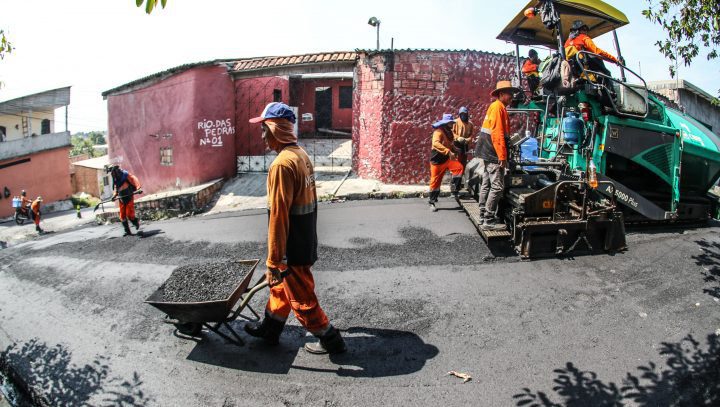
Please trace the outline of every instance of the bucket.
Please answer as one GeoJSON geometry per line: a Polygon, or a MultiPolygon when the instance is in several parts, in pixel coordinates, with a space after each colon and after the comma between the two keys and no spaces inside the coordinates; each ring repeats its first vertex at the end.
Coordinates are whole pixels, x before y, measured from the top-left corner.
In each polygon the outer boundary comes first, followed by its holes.
{"type": "Polygon", "coordinates": [[[20,208],[21,206],[21,199],[18,197],[14,197],[12,200],[12,207],[15,208],[20,208]]]}

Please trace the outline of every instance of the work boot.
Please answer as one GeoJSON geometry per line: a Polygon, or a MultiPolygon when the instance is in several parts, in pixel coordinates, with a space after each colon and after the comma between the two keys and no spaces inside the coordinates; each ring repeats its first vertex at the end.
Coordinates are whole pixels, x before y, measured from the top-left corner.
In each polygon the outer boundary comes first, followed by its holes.
{"type": "Polygon", "coordinates": [[[455,177],[452,179],[451,186],[451,192],[455,199],[458,199],[459,193],[461,189],[462,178],[460,177],[455,177]]]}
{"type": "Polygon", "coordinates": [[[432,211],[436,213],[437,209],[435,205],[438,201],[439,195],[440,195],[440,191],[431,191],[429,194],[429,200],[428,202],[432,211]]]}
{"type": "Polygon", "coordinates": [[[491,218],[484,218],[484,222],[482,224],[481,229],[486,230],[500,230],[505,229],[505,224],[499,221],[495,218],[493,217],[489,217],[491,218]]]}
{"type": "Polygon", "coordinates": [[[136,218],[134,219],[131,220],[131,221],[134,226],[136,230],[138,230],[140,226],[139,220],[136,218]]]}
{"type": "Polygon", "coordinates": [[[264,319],[260,322],[249,323],[244,326],[244,330],[251,336],[263,339],[268,345],[277,345],[279,342],[279,338],[285,326],[285,321],[279,321],[273,318],[266,312],[264,319]]]}
{"type": "Polygon", "coordinates": [[[42,234],[44,232],[43,229],[41,229],[39,225],[36,225],[36,232],[39,232],[37,233],[42,234]]]}
{"type": "Polygon", "coordinates": [[[345,352],[347,349],[344,341],[339,331],[331,325],[326,333],[320,336],[319,337],[319,342],[309,343],[305,344],[303,349],[312,354],[337,354],[345,352]]]}
{"type": "Polygon", "coordinates": [[[127,220],[123,221],[122,220],[122,224],[125,232],[123,236],[132,236],[133,234],[131,231],[127,220]]]}

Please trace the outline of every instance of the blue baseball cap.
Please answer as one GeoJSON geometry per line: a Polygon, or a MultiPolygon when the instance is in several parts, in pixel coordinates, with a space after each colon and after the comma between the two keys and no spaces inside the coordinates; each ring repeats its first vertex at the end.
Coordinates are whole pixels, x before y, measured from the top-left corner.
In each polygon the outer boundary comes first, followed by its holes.
{"type": "Polygon", "coordinates": [[[291,108],[287,105],[283,103],[279,102],[272,102],[267,104],[260,116],[253,118],[248,121],[251,123],[259,123],[268,119],[279,118],[287,119],[292,123],[296,123],[296,117],[294,113],[291,108]]]}
{"type": "Polygon", "coordinates": [[[433,123],[432,127],[434,128],[438,128],[447,124],[452,123],[454,122],[453,115],[448,113],[444,114],[443,113],[442,119],[434,123],[433,123]]]}
{"type": "Polygon", "coordinates": [[[463,114],[464,113],[469,114],[469,111],[467,107],[463,106],[464,107],[460,107],[459,112],[459,114],[463,114]]]}

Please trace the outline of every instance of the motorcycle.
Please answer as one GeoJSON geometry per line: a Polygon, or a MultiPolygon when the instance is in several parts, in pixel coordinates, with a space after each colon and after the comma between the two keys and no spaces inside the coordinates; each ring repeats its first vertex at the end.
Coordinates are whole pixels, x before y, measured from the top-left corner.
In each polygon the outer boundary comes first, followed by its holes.
{"type": "Polygon", "coordinates": [[[29,204],[28,206],[15,208],[15,210],[14,219],[17,225],[23,225],[26,220],[32,220],[32,215],[29,204]]]}

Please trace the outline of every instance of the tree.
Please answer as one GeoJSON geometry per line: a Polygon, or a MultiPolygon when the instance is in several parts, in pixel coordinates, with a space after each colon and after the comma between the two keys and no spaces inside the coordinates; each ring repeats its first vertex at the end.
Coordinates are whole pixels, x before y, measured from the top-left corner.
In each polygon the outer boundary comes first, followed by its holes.
{"type": "Polygon", "coordinates": [[[96,154],[92,140],[83,136],[79,134],[76,134],[71,137],[72,148],[70,152],[70,156],[75,156],[79,155],[86,154],[91,158],[95,157],[96,154]]]}
{"type": "Polygon", "coordinates": [[[12,52],[13,48],[12,44],[7,39],[5,35],[4,30],[0,29],[0,59],[4,59],[5,55],[12,52]]]}
{"type": "MultiPolygon", "coordinates": [[[[666,38],[655,43],[662,54],[672,62],[669,68],[671,77],[676,77],[676,64],[681,60],[685,66],[689,66],[700,53],[700,45],[708,49],[706,59],[711,60],[717,58],[720,44],[720,1],[716,0],[648,0],[649,6],[642,13],[646,18],[660,25],[666,33],[666,38]]],[[[716,98],[715,103],[719,103],[716,98]]]]}
{"type": "Polygon", "coordinates": [[[93,145],[101,145],[106,144],[106,140],[104,136],[104,132],[100,131],[93,131],[88,133],[87,134],[87,138],[91,141],[93,145]]]}
{"type": "Polygon", "coordinates": [[[146,13],[149,14],[154,10],[158,3],[160,4],[162,8],[165,8],[167,1],[168,0],[136,0],[136,6],[139,7],[143,7],[143,3],[144,4],[146,13]]]}

